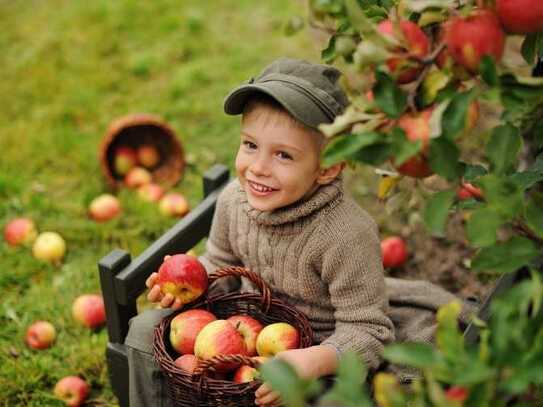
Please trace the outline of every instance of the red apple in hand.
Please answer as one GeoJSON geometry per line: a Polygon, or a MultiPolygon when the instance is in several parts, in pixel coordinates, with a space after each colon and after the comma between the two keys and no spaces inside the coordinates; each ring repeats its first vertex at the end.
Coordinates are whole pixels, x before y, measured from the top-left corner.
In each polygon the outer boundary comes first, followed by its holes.
{"type": "Polygon", "coordinates": [[[64,401],[67,406],[72,407],[77,407],[83,404],[89,393],[89,385],[84,380],[77,376],[67,376],[57,382],[54,388],[54,392],[55,396],[64,401]]]}
{"type": "Polygon", "coordinates": [[[198,365],[198,359],[195,355],[191,354],[184,354],[177,358],[174,362],[175,365],[188,374],[193,374],[198,365]]]}
{"type": "Polygon", "coordinates": [[[28,245],[32,243],[36,238],[38,233],[33,221],[28,218],[22,217],[20,218],[16,218],[12,220],[5,226],[4,231],[4,237],[7,243],[12,246],[24,245],[28,245]]]}
{"type": "Polygon", "coordinates": [[[445,35],[444,39],[449,53],[455,61],[473,73],[478,72],[480,63],[483,56],[487,55],[493,58],[498,63],[501,59],[504,51],[505,41],[505,34],[497,17],[491,10],[477,10],[466,17],[457,16],[452,18],[445,23],[445,35]]]}
{"type": "Polygon", "coordinates": [[[396,236],[392,236],[385,239],[381,241],[381,250],[382,254],[383,266],[386,268],[400,267],[404,264],[408,257],[408,254],[406,245],[402,238],[396,236]]]}
{"type": "Polygon", "coordinates": [[[196,257],[191,256],[184,254],[179,254],[172,256],[167,256],[159,269],[157,281],[163,294],[170,294],[183,305],[192,302],[202,295],[207,290],[208,284],[208,277],[205,268],[196,257]]]}
{"type": "Polygon", "coordinates": [[[78,322],[91,329],[96,329],[105,323],[106,319],[105,308],[103,299],[101,295],[93,294],[85,294],[76,298],[76,299],[72,305],[72,312],[73,316],[78,322]]]}
{"type": "Polygon", "coordinates": [[[30,325],[27,330],[25,340],[28,346],[34,349],[44,349],[48,348],[52,345],[55,340],[56,336],[56,331],[54,326],[50,322],[44,321],[37,321],[30,325]]]}
{"type": "Polygon", "coordinates": [[[172,192],[163,196],[159,203],[159,210],[163,215],[177,217],[181,217],[189,212],[189,207],[188,203],[183,195],[179,193],[172,192]]]}
{"type": "Polygon", "coordinates": [[[170,325],[170,342],[175,351],[181,354],[194,354],[194,345],[196,337],[201,330],[209,323],[217,319],[212,313],[202,309],[193,309],[182,312],[172,319],[170,325]]]}
{"type": "Polygon", "coordinates": [[[407,160],[395,169],[402,174],[416,178],[425,178],[433,173],[428,162],[427,155],[429,146],[431,109],[427,109],[417,114],[405,114],[399,119],[398,124],[405,132],[407,139],[412,142],[416,142],[420,140],[422,143],[422,148],[420,152],[407,160]]]}
{"type": "Polygon", "coordinates": [[[252,356],[256,355],[256,340],[260,332],[263,328],[263,325],[257,320],[247,315],[235,315],[227,319],[238,331],[242,336],[245,342],[248,356],[252,356]]]}
{"type": "Polygon", "coordinates": [[[137,188],[145,184],[152,182],[152,176],[149,171],[142,167],[134,167],[125,175],[124,181],[127,187],[132,188],[137,188]]]}
{"type": "Polygon", "coordinates": [[[140,164],[147,168],[153,168],[159,163],[160,159],[160,154],[158,150],[155,146],[150,144],[146,144],[139,147],[137,151],[137,156],[140,164]]]}
{"type": "Polygon", "coordinates": [[[128,173],[131,169],[137,165],[137,160],[138,160],[136,152],[133,148],[125,146],[121,146],[116,149],[114,153],[114,168],[116,173],[120,175],[124,175],[128,173]]]}
{"type": "Polygon", "coordinates": [[[66,245],[64,240],[57,232],[43,232],[38,235],[33,245],[32,251],[35,258],[52,263],[58,263],[64,256],[66,249],[66,245]]]}
{"type": "MultiPolygon", "coordinates": [[[[425,57],[428,53],[430,49],[430,44],[426,35],[417,24],[407,20],[402,20],[399,25],[403,38],[396,38],[398,42],[402,43],[407,47],[406,52],[414,56],[421,58],[425,57]]],[[[412,61],[405,57],[393,57],[387,60],[387,65],[391,73],[396,75],[398,83],[403,84],[411,82],[416,79],[423,67],[421,63],[412,61]]],[[[396,37],[394,23],[390,20],[383,20],[377,27],[378,31],[387,36],[392,37],[396,37]]]]}
{"type": "Polygon", "coordinates": [[[108,194],[103,194],[92,200],[89,206],[89,213],[90,217],[98,222],[103,222],[108,221],[118,216],[121,212],[121,206],[119,200],[115,196],[108,194]]]}
{"type": "Polygon", "coordinates": [[[264,327],[258,336],[256,346],[258,355],[270,357],[275,355],[281,351],[298,348],[300,343],[300,335],[296,328],[289,324],[284,322],[279,322],[268,325],[264,327]]]}
{"type": "Polygon", "coordinates": [[[516,34],[525,34],[543,32],[543,1],[539,0],[496,0],[496,12],[500,20],[506,31],[516,34]]]}
{"type": "Polygon", "coordinates": [[[138,196],[143,200],[149,202],[159,202],[164,194],[164,189],[160,185],[153,183],[149,183],[143,185],[138,188],[138,196]]]}
{"type": "MultiPolygon", "coordinates": [[[[201,359],[206,360],[210,359],[218,355],[227,355],[236,354],[247,355],[244,339],[241,335],[231,323],[226,320],[216,320],[206,325],[199,333],[196,338],[194,350],[195,350],[195,356],[201,359]]],[[[226,364],[220,364],[215,368],[220,371],[226,371],[237,367],[236,365],[226,364]]]]}
{"type": "MultiPolygon", "coordinates": [[[[259,378],[260,376],[260,371],[256,368],[246,365],[241,365],[235,372],[233,376],[233,382],[238,383],[245,383],[250,382],[259,378]]],[[[252,359],[258,360],[261,365],[265,362],[270,359],[267,357],[258,356],[252,359]]]]}

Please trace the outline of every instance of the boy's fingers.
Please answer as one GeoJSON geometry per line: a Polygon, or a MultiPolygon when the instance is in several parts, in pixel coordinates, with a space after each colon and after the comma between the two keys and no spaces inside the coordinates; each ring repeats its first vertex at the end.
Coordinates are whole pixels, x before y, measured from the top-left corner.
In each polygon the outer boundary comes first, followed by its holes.
{"type": "Polygon", "coordinates": [[[161,300],[162,298],[162,294],[159,286],[157,285],[156,285],[152,287],[147,296],[147,299],[152,302],[157,302],[161,300]]]}
{"type": "Polygon", "coordinates": [[[256,401],[257,404],[262,406],[262,405],[266,406],[279,405],[280,403],[280,397],[278,393],[274,392],[270,392],[264,396],[257,398],[256,401]]]}
{"type": "Polygon", "coordinates": [[[157,277],[158,277],[158,273],[154,272],[147,278],[146,283],[145,283],[148,288],[152,288],[155,285],[157,277]]]}
{"type": "Polygon", "coordinates": [[[262,397],[267,394],[271,392],[271,388],[266,384],[262,384],[255,392],[255,397],[258,398],[262,397]]]}
{"type": "Polygon", "coordinates": [[[173,309],[177,309],[181,308],[182,304],[180,300],[179,299],[175,299],[175,300],[171,306],[169,306],[173,309]]]}
{"type": "Polygon", "coordinates": [[[169,294],[164,295],[160,302],[161,307],[166,308],[170,307],[174,301],[174,298],[172,294],[168,293],[169,294]]]}

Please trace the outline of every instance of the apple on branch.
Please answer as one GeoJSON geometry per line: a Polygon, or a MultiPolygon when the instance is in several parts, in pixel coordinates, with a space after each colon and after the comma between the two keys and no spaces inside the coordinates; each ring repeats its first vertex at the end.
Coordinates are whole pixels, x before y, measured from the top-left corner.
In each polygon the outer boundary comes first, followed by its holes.
{"type": "Polygon", "coordinates": [[[242,336],[245,342],[248,356],[253,356],[257,354],[256,349],[256,340],[259,334],[263,328],[263,324],[254,318],[248,315],[235,315],[228,318],[227,321],[234,325],[234,326],[242,336]]]}
{"type": "Polygon", "coordinates": [[[16,218],[7,223],[4,229],[4,238],[7,243],[12,246],[26,245],[30,245],[36,238],[38,234],[36,227],[33,221],[29,218],[23,217],[19,217],[21,218],[16,218]]]}
{"type": "Polygon", "coordinates": [[[56,336],[56,329],[50,322],[46,321],[36,321],[29,326],[26,332],[25,340],[28,346],[34,349],[38,349],[40,350],[48,348],[52,345],[55,340],[56,336]]]}
{"type": "Polygon", "coordinates": [[[256,346],[258,355],[269,357],[273,356],[282,351],[299,348],[300,342],[300,336],[298,330],[291,325],[285,322],[279,322],[277,323],[269,324],[264,327],[258,336],[256,346]]]}
{"type": "Polygon", "coordinates": [[[131,169],[137,165],[138,160],[136,151],[132,148],[127,146],[121,146],[116,149],[114,153],[114,168],[116,173],[120,175],[126,175],[131,169]]]}
{"type": "Polygon", "coordinates": [[[145,144],[138,147],[137,151],[137,155],[139,163],[145,167],[150,169],[155,167],[160,161],[160,153],[154,145],[150,144],[145,144]]]}
{"type": "Polygon", "coordinates": [[[199,332],[209,323],[217,319],[211,312],[201,309],[192,309],[180,313],[173,318],[170,323],[170,342],[174,350],[181,354],[194,354],[194,343],[199,332]]]}
{"type": "Polygon", "coordinates": [[[430,120],[432,112],[430,108],[416,114],[405,114],[398,120],[398,126],[404,130],[408,140],[412,142],[416,142],[420,140],[422,143],[422,150],[414,156],[410,158],[400,165],[396,167],[399,173],[416,178],[424,178],[433,174],[428,162],[427,155],[429,146],[430,132],[430,120]]]}
{"type": "Polygon", "coordinates": [[[195,257],[184,254],[177,254],[173,256],[166,256],[162,264],[159,269],[157,281],[163,294],[171,294],[180,305],[184,305],[193,301],[199,297],[207,290],[208,284],[208,277],[205,269],[201,262],[195,257]]]}
{"type": "Polygon", "coordinates": [[[66,244],[63,238],[56,232],[47,231],[39,234],[33,245],[32,252],[35,258],[41,260],[53,263],[58,263],[64,257],[66,250],[66,244]]]}
{"type": "Polygon", "coordinates": [[[465,200],[473,198],[473,199],[482,200],[483,198],[483,193],[481,189],[477,187],[470,183],[463,182],[457,190],[457,196],[459,200],[465,200]]]}
{"type": "Polygon", "coordinates": [[[382,255],[383,267],[388,268],[400,267],[407,261],[408,255],[407,247],[404,241],[401,237],[396,236],[392,236],[382,240],[380,246],[381,244],[381,251],[382,255]]]}
{"type": "Polygon", "coordinates": [[[90,392],[89,386],[86,381],[77,376],[66,376],[57,382],[54,388],[54,393],[57,398],[64,401],[67,406],[72,407],[78,407],[82,405],[90,392]]]}
{"type": "Polygon", "coordinates": [[[119,200],[114,196],[110,194],[102,194],[91,201],[89,208],[89,216],[94,220],[98,222],[105,222],[110,220],[118,216],[121,212],[121,206],[119,200]]]}
{"type": "Polygon", "coordinates": [[[87,327],[91,329],[95,329],[103,325],[106,320],[106,316],[104,302],[102,296],[97,294],[84,294],[76,298],[72,305],[72,314],[75,320],[87,327]]]}
{"type": "Polygon", "coordinates": [[[543,1],[539,0],[496,0],[496,12],[502,24],[507,32],[514,34],[526,34],[543,32],[543,1]]]}

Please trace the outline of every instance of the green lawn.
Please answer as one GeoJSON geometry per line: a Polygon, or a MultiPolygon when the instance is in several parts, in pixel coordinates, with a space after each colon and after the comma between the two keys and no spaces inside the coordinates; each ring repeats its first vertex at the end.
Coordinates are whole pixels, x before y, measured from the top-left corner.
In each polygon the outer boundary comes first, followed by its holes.
{"type": "Polygon", "coordinates": [[[0,2],[0,51],[2,109],[0,116],[0,226],[15,216],[28,216],[34,219],[40,231],[54,230],[67,240],[68,252],[61,266],[51,266],[33,259],[28,248],[12,249],[0,243],[0,289],[3,295],[0,310],[0,406],[47,406],[62,405],[52,397],[52,388],[60,377],[74,374],[84,376],[92,386],[92,405],[115,405],[104,362],[105,330],[94,333],[76,325],[71,316],[71,303],[77,295],[100,290],[96,262],[111,249],[120,247],[136,255],[176,221],[159,215],[155,205],[140,202],[133,192],[124,190],[119,194],[124,210],[123,216],[109,223],[97,224],[87,218],[86,210],[91,199],[107,190],[99,168],[98,147],[109,123],[117,117],[134,112],[157,113],[172,125],[185,149],[189,164],[182,182],[176,187],[194,206],[201,198],[201,174],[213,164],[219,162],[232,166],[237,140],[238,119],[222,114],[222,100],[229,90],[258,71],[271,60],[282,55],[302,57],[318,62],[319,53],[306,32],[290,38],[283,35],[283,25],[289,16],[305,13],[302,1],[196,0],[108,1],[22,0],[0,2]],[[45,352],[28,350],[23,340],[26,327],[36,319],[46,319],[54,324],[58,332],[57,344],[45,352]]]}

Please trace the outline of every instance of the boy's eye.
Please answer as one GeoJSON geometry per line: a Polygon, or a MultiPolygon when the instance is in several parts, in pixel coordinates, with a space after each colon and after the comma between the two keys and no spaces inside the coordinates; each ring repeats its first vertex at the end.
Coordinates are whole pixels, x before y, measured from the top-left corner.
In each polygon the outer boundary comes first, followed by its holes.
{"type": "Polygon", "coordinates": [[[292,156],[286,152],[280,151],[277,155],[282,159],[288,160],[292,160],[292,156]]]}
{"type": "Polygon", "coordinates": [[[246,147],[250,149],[256,149],[257,145],[249,141],[246,140],[241,143],[246,147]]]}

